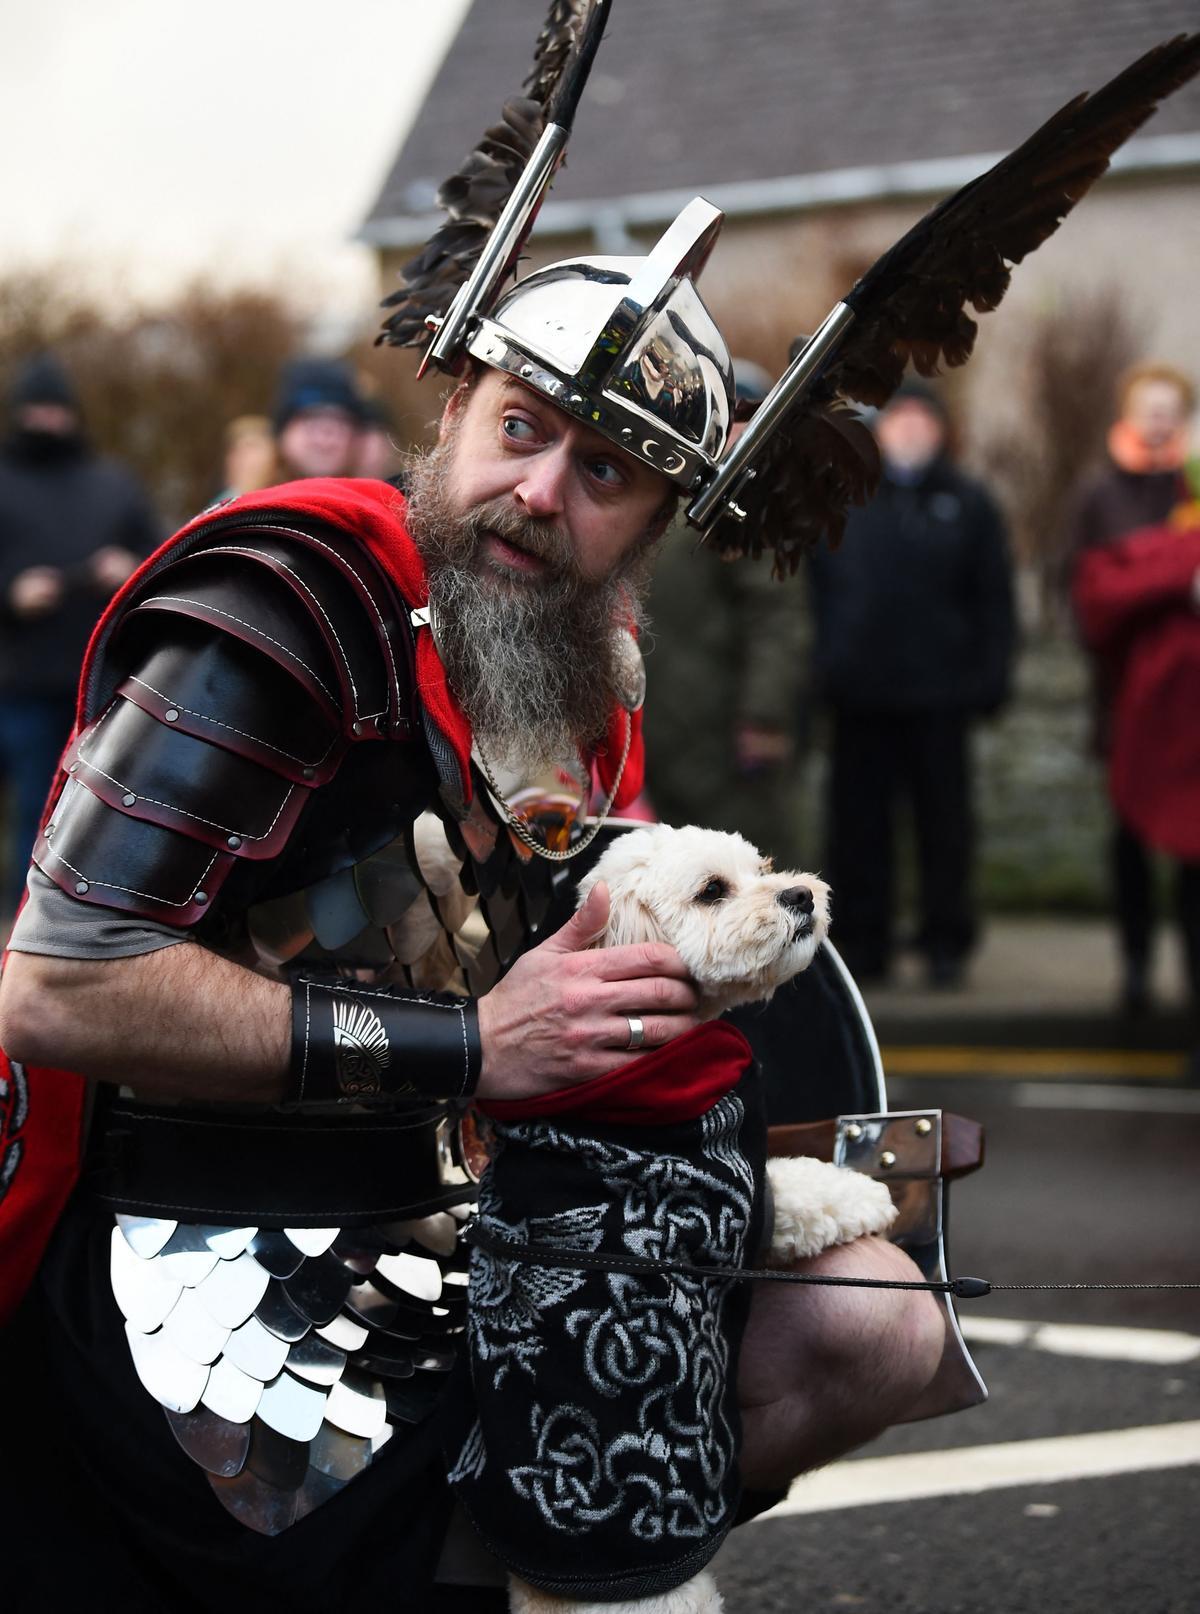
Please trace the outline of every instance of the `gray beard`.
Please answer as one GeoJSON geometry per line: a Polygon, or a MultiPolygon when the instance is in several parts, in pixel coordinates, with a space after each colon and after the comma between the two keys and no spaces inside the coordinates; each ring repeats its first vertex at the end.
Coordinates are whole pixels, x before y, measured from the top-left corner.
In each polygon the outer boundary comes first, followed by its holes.
{"type": "Polygon", "coordinates": [[[604,736],[612,710],[624,697],[620,644],[623,625],[641,623],[650,544],[640,546],[615,574],[597,583],[580,576],[569,536],[551,523],[526,520],[502,501],[490,501],[460,515],[449,503],[447,474],[453,449],[453,437],[407,467],[410,533],[427,567],[435,639],[451,688],[463,708],[479,746],[492,765],[524,771],[594,746],[604,736]],[[481,550],[485,532],[497,532],[551,564],[549,573],[518,580],[490,564],[481,550]]]}

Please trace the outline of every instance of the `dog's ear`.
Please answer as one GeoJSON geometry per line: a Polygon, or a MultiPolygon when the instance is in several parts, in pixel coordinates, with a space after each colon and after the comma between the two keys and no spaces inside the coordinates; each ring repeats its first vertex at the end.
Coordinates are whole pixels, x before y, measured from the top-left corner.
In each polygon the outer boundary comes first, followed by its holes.
{"type": "Polygon", "coordinates": [[[621,946],[661,940],[661,932],[654,915],[638,895],[636,878],[610,882],[610,912],[605,938],[605,946],[621,946]]]}

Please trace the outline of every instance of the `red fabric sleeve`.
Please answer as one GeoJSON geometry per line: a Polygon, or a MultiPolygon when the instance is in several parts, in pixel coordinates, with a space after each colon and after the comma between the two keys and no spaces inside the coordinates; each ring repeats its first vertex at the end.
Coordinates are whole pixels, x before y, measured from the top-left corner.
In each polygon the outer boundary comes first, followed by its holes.
{"type": "Polygon", "coordinates": [[[1164,611],[1186,606],[1196,572],[1200,567],[1200,531],[1179,532],[1165,527],[1147,528],[1115,543],[1083,552],[1076,565],[1072,587],[1073,600],[1085,641],[1094,652],[1103,653],[1117,649],[1129,633],[1164,611]]]}

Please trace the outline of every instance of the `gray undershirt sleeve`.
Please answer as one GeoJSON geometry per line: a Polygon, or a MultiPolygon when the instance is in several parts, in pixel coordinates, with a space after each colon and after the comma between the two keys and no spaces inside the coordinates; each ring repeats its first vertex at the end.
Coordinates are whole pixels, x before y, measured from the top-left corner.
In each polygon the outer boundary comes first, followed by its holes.
{"type": "Polygon", "coordinates": [[[137,956],[190,940],[190,933],[78,900],[64,892],[35,865],[31,865],[27,881],[29,896],[17,920],[8,946],[11,951],[85,960],[137,956]]]}

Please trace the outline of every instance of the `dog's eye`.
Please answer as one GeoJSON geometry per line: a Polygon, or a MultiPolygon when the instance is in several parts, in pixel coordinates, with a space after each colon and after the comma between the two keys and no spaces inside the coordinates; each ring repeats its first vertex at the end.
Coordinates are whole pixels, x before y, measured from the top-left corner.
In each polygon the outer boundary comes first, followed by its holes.
{"type": "Polygon", "coordinates": [[[729,885],[727,881],[719,877],[712,877],[698,892],[695,900],[708,904],[716,903],[724,899],[729,893],[729,885]]]}

